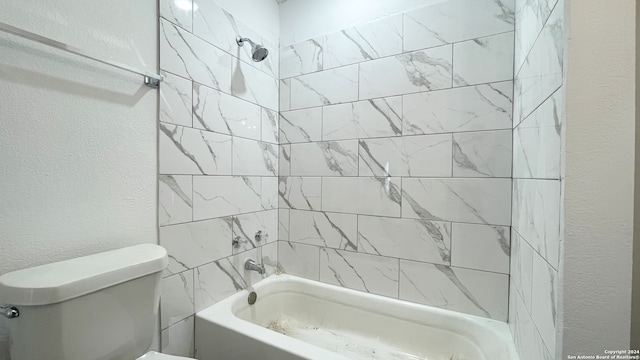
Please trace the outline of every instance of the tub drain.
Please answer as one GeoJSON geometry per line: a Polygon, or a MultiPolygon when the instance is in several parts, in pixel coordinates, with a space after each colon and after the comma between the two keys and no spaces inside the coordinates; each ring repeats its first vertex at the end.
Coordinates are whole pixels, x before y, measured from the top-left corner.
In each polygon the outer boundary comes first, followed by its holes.
{"type": "Polygon", "coordinates": [[[251,305],[255,304],[256,300],[257,300],[257,296],[256,292],[251,292],[248,297],[248,303],[251,305]]]}

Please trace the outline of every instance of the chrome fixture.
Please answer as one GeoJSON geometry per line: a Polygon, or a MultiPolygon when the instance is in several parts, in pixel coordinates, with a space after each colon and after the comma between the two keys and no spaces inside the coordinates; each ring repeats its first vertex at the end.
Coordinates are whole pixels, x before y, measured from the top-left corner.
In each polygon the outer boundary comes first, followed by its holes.
{"type": "Polygon", "coordinates": [[[248,38],[244,38],[240,36],[236,36],[236,42],[241,48],[244,44],[244,42],[250,43],[252,47],[251,54],[252,52],[252,60],[255,62],[259,62],[264,60],[268,55],[268,50],[263,46],[259,44],[254,43],[253,41],[248,38]]]}
{"type": "Polygon", "coordinates": [[[257,300],[257,296],[256,292],[250,292],[249,296],[248,297],[248,304],[251,305],[255,304],[256,300],[257,300]]]}
{"type": "Polygon", "coordinates": [[[254,238],[257,242],[262,241],[267,241],[269,236],[268,233],[264,232],[260,230],[256,232],[254,238]]]}
{"type": "Polygon", "coordinates": [[[7,318],[11,319],[19,317],[20,314],[19,313],[18,309],[15,307],[0,307],[0,310],[3,315],[7,318]]]}
{"type": "Polygon", "coordinates": [[[47,38],[4,23],[0,23],[0,31],[8,33],[64,51],[92,60],[111,66],[133,73],[143,76],[144,82],[145,85],[153,88],[158,88],[160,83],[164,79],[161,75],[150,73],[140,69],[124,64],[115,61],[104,59],[96,55],[70,45],[47,38]]]}
{"type": "Polygon", "coordinates": [[[244,263],[244,267],[246,270],[255,271],[262,275],[263,273],[264,275],[265,271],[264,265],[256,263],[255,261],[249,258],[247,258],[244,263]]]}
{"type": "Polygon", "coordinates": [[[232,239],[232,244],[234,248],[239,248],[242,246],[240,245],[245,245],[247,242],[247,240],[242,238],[241,236],[237,236],[232,239]]]}

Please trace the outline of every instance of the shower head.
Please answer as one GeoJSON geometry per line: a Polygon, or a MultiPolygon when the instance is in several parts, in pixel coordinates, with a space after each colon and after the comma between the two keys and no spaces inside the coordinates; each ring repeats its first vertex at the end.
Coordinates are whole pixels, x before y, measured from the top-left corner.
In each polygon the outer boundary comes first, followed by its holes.
{"type": "Polygon", "coordinates": [[[252,47],[252,60],[255,62],[259,62],[265,59],[268,55],[268,50],[263,46],[259,44],[254,43],[253,41],[248,38],[243,38],[240,36],[236,36],[236,42],[241,48],[244,44],[244,42],[249,42],[252,47]]]}

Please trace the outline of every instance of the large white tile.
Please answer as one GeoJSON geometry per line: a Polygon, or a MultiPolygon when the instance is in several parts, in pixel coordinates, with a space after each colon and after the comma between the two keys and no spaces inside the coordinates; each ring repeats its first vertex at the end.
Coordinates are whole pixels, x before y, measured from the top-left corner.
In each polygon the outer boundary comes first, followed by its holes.
{"type": "Polygon", "coordinates": [[[192,81],[166,72],[162,70],[163,81],[160,87],[160,99],[159,118],[160,122],[169,123],[188,127],[192,126],[192,81]]]}
{"type": "Polygon", "coordinates": [[[522,65],[526,57],[534,43],[558,0],[534,0],[524,1],[520,0],[516,2],[516,17],[515,42],[516,46],[514,55],[516,72],[522,65]]]}
{"type": "Polygon", "coordinates": [[[509,274],[510,264],[510,234],[509,227],[457,223],[452,223],[452,242],[451,265],[457,267],[488,271],[509,274]]]}
{"type": "Polygon", "coordinates": [[[452,172],[451,166],[452,152],[452,138],[450,134],[415,136],[359,140],[359,176],[368,176],[443,177],[450,177],[452,172]]]}
{"type": "Polygon", "coordinates": [[[289,241],[290,225],[290,215],[291,209],[278,209],[278,220],[279,224],[278,235],[278,240],[289,241]]]}
{"type": "Polygon", "coordinates": [[[512,81],[492,84],[421,93],[403,96],[403,135],[457,132],[500,129],[512,129],[513,85],[512,81]]]}
{"type": "Polygon", "coordinates": [[[162,346],[161,353],[176,356],[190,357],[194,357],[194,317],[190,316],[189,318],[177,323],[161,332],[162,346]]]}
{"type": "Polygon", "coordinates": [[[508,285],[509,279],[508,275],[449,267],[444,265],[438,265],[400,260],[400,299],[423,304],[490,318],[506,322],[508,314],[508,285]]]}
{"type": "Polygon", "coordinates": [[[280,241],[278,248],[278,262],[280,270],[284,273],[313,280],[319,280],[319,260],[320,262],[319,248],[311,245],[294,243],[292,242],[280,241]]]}
{"type": "Polygon", "coordinates": [[[208,176],[195,176],[193,180],[194,202],[194,220],[200,220],[220,217],[262,210],[261,185],[261,179],[257,177],[208,176]]]}
{"type": "Polygon", "coordinates": [[[340,103],[350,102],[358,99],[358,65],[348,66],[291,78],[291,101],[290,103],[291,109],[296,109],[340,103]]]}
{"type": "Polygon", "coordinates": [[[284,111],[280,113],[280,144],[303,142],[317,141],[321,140],[322,134],[322,121],[323,107],[315,107],[306,109],[290,111],[284,111]]]}
{"type": "Polygon", "coordinates": [[[512,130],[504,130],[502,131],[490,131],[453,134],[453,177],[511,177],[512,171],[512,130]]]}
{"type": "Polygon", "coordinates": [[[322,211],[352,213],[372,215],[399,217],[401,209],[401,184],[399,178],[352,177],[326,177],[322,179],[322,211]]]}
{"type": "Polygon", "coordinates": [[[289,79],[279,80],[279,111],[285,111],[290,110],[291,106],[290,105],[290,98],[291,94],[290,87],[291,80],[289,79]]]}
{"type": "Polygon", "coordinates": [[[502,225],[510,226],[511,208],[511,179],[424,179],[405,178],[402,182],[402,217],[432,220],[440,220],[481,224],[502,225]]]}
{"type": "Polygon", "coordinates": [[[277,209],[279,206],[279,197],[278,190],[279,182],[278,177],[272,176],[267,177],[262,177],[261,180],[262,185],[261,188],[262,190],[261,195],[262,209],[266,210],[277,209]]]}
{"type": "Polygon", "coordinates": [[[526,119],[514,128],[513,139],[513,177],[518,178],[534,178],[559,179],[560,175],[562,118],[564,118],[562,111],[564,101],[561,87],[554,95],[547,100],[526,119]]]}
{"type": "Polygon", "coordinates": [[[262,141],[271,143],[278,144],[279,134],[279,123],[278,112],[266,108],[262,108],[262,141]]]}
{"type": "Polygon", "coordinates": [[[279,177],[279,207],[287,209],[314,210],[321,210],[321,203],[322,179],[318,177],[279,177]]]}
{"type": "Polygon", "coordinates": [[[279,176],[289,176],[290,174],[291,149],[291,146],[287,144],[288,145],[279,145],[279,173],[278,171],[279,176]]]}
{"type": "Polygon", "coordinates": [[[160,123],[159,127],[160,133],[159,138],[159,166],[161,174],[197,174],[216,175],[231,174],[231,137],[226,135],[168,124],[160,123]]]}
{"type": "Polygon", "coordinates": [[[437,48],[407,53],[366,62],[360,64],[359,85],[359,99],[367,99],[449,88],[452,88],[452,46],[443,46],[437,48]]]}
{"type": "Polygon", "coordinates": [[[404,25],[403,42],[405,51],[415,50],[467,40],[481,36],[485,36],[514,30],[514,0],[499,1],[489,0],[450,0],[438,2],[404,14],[404,25]]]}
{"type": "Polygon", "coordinates": [[[178,274],[167,277],[161,280],[161,328],[164,329],[181,321],[194,314],[194,278],[193,271],[189,270],[178,274]]]}
{"type": "Polygon", "coordinates": [[[193,15],[193,33],[206,41],[227,52],[235,55],[238,50],[238,46],[235,41],[236,37],[239,33],[238,25],[234,17],[219,6],[215,1],[207,0],[193,0],[194,4],[196,8],[193,15]]]}
{"type": "MultiPolygon", "coordinates": [[[[220,7],[215,1],[205,0],[194,0],[193,30],[194,34],[248,64],[256,68],[262,68],[262,63],[254,63],[251,58],[251,46],[246,45],[240,48],[236,42],[236,36],[247,37],[257,43],[263,43],[261,36],[253,30],[238,20],[232,15],[220,7]]],[[[270,44],[266,45],[271,54],[277,52],[277,48],[270,44]]]]}
{"type": "Polygon", "coordinates": [[[556,358],[551,356],[542,339],[536,326],[518,294],[514,294],[510,299],[510,309],[509,322],[516,347],[521,360],[551,360],[556,358]]]}
{"type": "Polygon", "coordinates": [[[515,179],[513,186],[513,227],[532,247],[536,251],[542,255],[556,270],[559,264],[560,240],[560,180],[539,180],[515,179]]]}
{"type": "Polygon", "coordinates": [[[323,38],[316,38],[305,41],[280,48],[280,76],[282,79],[314,72],[322,70],[323,52],[323,38]]]}
{"type": "Polygon", "coordinates": [[[233,140],[233,175],[277,176],[278,167],[278,146],[274,144],[235,137],[233,140]]]}
{"type": "Polygon", "coordinates": [[[191,79],[199,83],[228,92],[231,87],[231,71],[232,57],[228,54],[199,38],[181,29],[165,20],[161,20],[160,25],[160,68],[180,76],[191,79]]]}
{"type": "Polygon", "coordinates": [[[358,144],[356,140],[348,141],[323,142],[291,144],[291,176],[358,176],[358,144]]]}
{"type": "Polygon", "coordinates": [[[261,259],[265,270],[264,278],[272,275],[281,273],[278,263],[278,241],[273,241],[259,247],[258,249],[254,250],[256,254],[256,258],[261,259]]]}
{"type": "Polygon", "coordinates": [[[356,215],[322,212],[291,210],[290,215],[290,235],[289,240],[293,242],[347,250],[357,250],[357,234],[358,220],[356,215]]]}
{"type": "Polygon", "coordinates": [[[195,269],[195,311],[198,312],[228,297],[245,288],[246,284],[239,269],[239,257],[235,263],[237,266],[233,267],[235,257],[230,257],[199,267],[195,269]]]}
{"type": "Polygon", "coordinates": [[[513,79],[513,65],[514,33],[511,32],[503,34],[495,35],[454,44],[453,49],[454,54],[453,61],[454,74],[453,79],[455,86],[462,86],[504,81],[513,79]]]}
{"type": "Polygon", "coordinates": [[[392,98],[373,99],[349,103],[326,106],[323,109],[322,130],[322,140],[334,140],[364,138],[399,136],[402,132],[402,97],[390,97],[392,98]]]}
{"type": "Polygon", "coordinates": [[[159,175],[158,180],[159,193],[158,200],[159,226],[162,226],[191,221],[192,219],[193,202],[192,193],[192,177],[183,175],[159,175]]]}
{"type": "Polygon", "coordinates": [[[520,101],[516,102],[514,108],[514,119],[518,122],[525,118],[562,85],[563,77],[563,63],[565,39],[564,35],[564,5],[556,6],[528,55],[524,64],[516,75],[514,88],[516,96],[520,101]]]}
{"type": "Polygon", "coordinates": [[[164,273],[175,274],[231,255],[232,251],[231,241],[232,237],[232,233],[231,218],[222,218],[203,221],[192,222],[176,225],[168,226],[160,228],[159,244],[166,249],[169,257],[169,263],[164,273]]]}
{"type": "Polygon", "coordinates": [[[263,247],[243,252],[194,269],[195,274],[194,278],[195,286],[195,311],[198,312],[242,290],[250,287],[265,278],[275,273],[275,248],[270,244],[263,247]],[[265,265],[266,273],[261,275],[254,271],[244,270],[244,262],[247,257],[265,265]],[[262,257],[259,256],[262,251],[262,257]]]}
{"type": "Polygon", "coordinates": [[[533,250],[525,240],[512,228],[511,233],[511,252],[510,259],[511,263],[510,270],[510,274],[512,287],[511,291],[513,294],[515,290],[522,299],[524,305],[529,313],[531,312],[532,292],[533,268],[533,250]]]}
{"type": "Polygon", "coordinates": [[[360,215],[358,219],[358,251],[360,252],[392,257],[442,264],[450,264],[451,256],[451,224],[447,222],[437,222],[433,221],[365,216],[360,215]]]}
{"type": "Polygon", "coordinates": [[[179,2],[174,0],[159,0],[160,15],[161,17],[179,26],[188,31],[192,31],[192,16],[193,0],[184,0],[179,2]]]}
{"type": "Polygon", "coordinates": [[[239,237],[240,246],[232,248],[234,253],[238,253],[250,249],[268,244],[277,240],[278,225],[278,210],[274,210],[262,211],[253,213],[238,215],[233,217],[233,238],[239,237]],[[261,232],[261,236],[257,238],[258,232],[261,232]]]}
{"type": "Polygon", "coordinates": [[[231,94],[240,98],[273,110],[278,110],[279,102],[278,98],[279,94],[279,88],[278,90],[279,81],[275,78],[241,61],[234,60],[232,64],[232,75],[231,94]]]}
{"type": "Polygon", "coordinates": [[[547,348],[551,351],[555,351],[556,343],[556,327],[558,283],[558,273],[543,259],[534,252],[533,260],[532,307],[531,316],[547,348]]]}
{"type": "Polygon", "coordinates": [[[353,289],[390,297],[397,298],[398,294],[398,273],[399,267],[398,260],[389,258],[340,250],[325,248],[320,248],[320,281],[331,284],[353,289]]]}
{"type": "Polygon", "coordinates": [[[256,63],[254,62],[253,64],[260,67],[261,70],[276,79],[280,78],[279,72],[280,56],[279,49],[277,44],[273,43],[264,37],[262,37],[262,45],[268,50],[268,54],[267,58],[260,62],[256,63]]]}
{"type": "Polygon", "coordinates": [[[260,140],[261,134],[261,112],[260,107],[254,104],[199,84],[194,84],[193,89],[194,98],[193,103],[194,118],[193,123],[194,127],[219,133],[260,140]]]}
{"type": "Polygon", "coordinates": [[[347,29],[326,35],[323,56],[323,68],[327,69],[357,63],[397,54],[402,53],[402,15],[396,15],[353,28],[347,29]]]}

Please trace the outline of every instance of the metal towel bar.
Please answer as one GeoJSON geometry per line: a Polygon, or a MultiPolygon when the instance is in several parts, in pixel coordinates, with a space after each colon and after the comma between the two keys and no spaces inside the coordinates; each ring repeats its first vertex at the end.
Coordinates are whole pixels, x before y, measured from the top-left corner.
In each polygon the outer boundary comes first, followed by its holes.
{"type": "Polygon", "coordinates": [[[86,58],[108,65],[140,75],[144,76],[144,84],[153,88],[157,88],[163,79],[161,75],[149,73],[131,66],[114,61],[102,59],[83,50],[54,40],[26,31],[4,23],[0,22],[0,30],[5,32],[24,38],[61,50],[86,58]]]}

